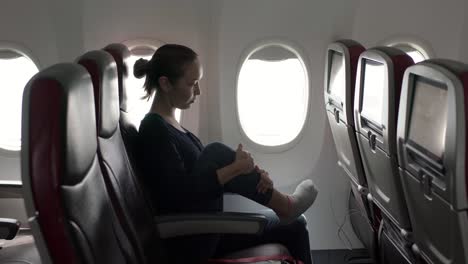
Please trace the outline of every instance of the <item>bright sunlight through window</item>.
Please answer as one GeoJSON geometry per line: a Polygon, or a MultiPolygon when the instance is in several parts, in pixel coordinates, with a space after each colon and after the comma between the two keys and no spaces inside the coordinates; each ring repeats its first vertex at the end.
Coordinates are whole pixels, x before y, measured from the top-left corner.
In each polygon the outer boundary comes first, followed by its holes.
{"type": "MultiPolygon", "coordinates": [[[[138,130],[141,121],[144,117],[149,111],[151,107],[153,101],[153,97],[147,99],[143,99],[145,92],[143,86],[145,82],[145,78],[139,79],[135,78],[132,73],[129,76],[130,80],[129,80],[127,89],[128,103],[128,110],[130,119],[132,123],[136,125],[138,130]]],[[[151,60],[152,55],[142,56],[132,55],[130,59],[128,60],[130,69],[133,69],[133,66],[136,61],[141,58],[148,60],[151,60]]],[[[180,123],[181,110],[177,108],[176,113],[176,120],[180,123]]]]}
{"type": "Polygon", "coordinates": [[[414,49],[415,50],[411,50],[407,52],[406,53],[413,59],[414,63],[417,63],[422,61],[426,59],[423,54],[419,51],[414,49]]]}
{"type": "Polygon", "coordinates": [[[248,59],[244,62],[240,71],[238,83],[237,100],[240,123],[246,135],[255,143],[266,146],[277,146],[289,143],[299,135],[305,122],[308,102],[308,84],[306,72],[302,62],[296,57],[282,60],[274,60],[248,59]]]}
{"type": "Polygon", "coordinates": [[[21,126],[22,104],[22,95],[25,86],[32,76],[38,72],[38,68],[30,59],[15,52],[10,50],[5,52],[0,51],[0,123],[2,124],[2,128],[0,130],[0,148],[8,150],[17,151],[21,149],[21,126]],[[9,56],[2,56],[3,53],[7,54],[9,56]]]}
{"type": "Polygon", "coordinates": [[[414,63],[418,63],[425,60],[429,59],[427,53],[423,48],[411,43],[412,42],[408,42],[404,43],[399,43],[391,45],[390,45],[403,51],[413,59],[414,63]]]}

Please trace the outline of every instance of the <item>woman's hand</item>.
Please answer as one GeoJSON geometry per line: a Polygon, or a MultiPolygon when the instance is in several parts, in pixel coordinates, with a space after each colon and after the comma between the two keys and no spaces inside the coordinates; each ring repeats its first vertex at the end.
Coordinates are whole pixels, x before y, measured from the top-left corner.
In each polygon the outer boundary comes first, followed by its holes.
{"type": "Polygon", "coordinates": [[[237,164],[238,169],[240,174],[245,174],[249,173],[253,171],[255,166],[254,163],[253,159],[250,153],[246,151],[243,150],[243,148],[242,144],[239,144],[237,149],[234,163],[237,164]]]}
{"type": "Polygon", "coordinates": [[[260,179],[258,184],[256,188],[258,192],[263,194],[267,192],[268,190],[273,188],[273,182],[269,177],[269,173],[262,169],[261,169],[257,166],[255,166],[255,170],[260,174],[260,179]]]}

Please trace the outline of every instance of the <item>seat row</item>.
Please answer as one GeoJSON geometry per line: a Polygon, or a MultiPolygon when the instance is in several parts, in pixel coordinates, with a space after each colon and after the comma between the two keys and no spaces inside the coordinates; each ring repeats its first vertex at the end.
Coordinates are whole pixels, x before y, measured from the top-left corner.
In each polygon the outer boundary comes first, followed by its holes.
{"type": "Polygon", "coordinates": [[[404,52],[392,47],[377,47],[366,50],[358,41],[341,40],[328,45],[326,61],[324,95],[326,110],[338,156],[338,165],[350,181],[354,198],[363,217],[355,219],[356,232],[375,258],[382,263],[412,263],[457,264],[468,263],[468,171],[466,166],[468,102],[468,66],[455,60],[433,59],[414,64],[412,59],[404,52]]]}
{"type": "MultiPolygon", "coordinates": [[[[30,80],[25,89],[23,99],[21,168],[26,208],[38,252],[43,263],[172,263],[171,257],[165,254],[163,240],[172,237],[219,233],[257,234],[263,231],[266,220],[264,216],[256,214],[232,213],[155,216],[151,206],[146,199],[145,190],[135,173],[132,154],[137,131],[126,118],[126,85],[129,72],[128,60],[131,54],[123,44],[112,44],[101,50],[91,51],[79,57],[75,63],[63,63],[54,65],[41,71],[30,80]]],[[[212,259],[209,263],[221,263],[241,261],[259,262],[264,260],[277,261],[293,261],[284,246],[277,244],[267,244],[230,254],[222,259],[212,259]]]]}

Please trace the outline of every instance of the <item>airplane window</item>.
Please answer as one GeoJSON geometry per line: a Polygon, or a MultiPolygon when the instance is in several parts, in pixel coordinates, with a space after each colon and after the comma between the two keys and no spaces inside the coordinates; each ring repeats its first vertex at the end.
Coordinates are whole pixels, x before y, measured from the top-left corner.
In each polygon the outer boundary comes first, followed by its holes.
{"type": "Polygon", "coordinates": [[[276,45],[269,45],[256,50],[243,62],[238,78],[237,89],[237,106],[240,124],[246,136],[255,143],[265,146],[280,146],[291,142],[299,135],[306,120],[308,101],[308,78],[305,66],[297,52],[288,47],[276,45]]]}
{"type": "Polygon", "coordinates": [[[0,121],[2,125],[2,129],[0,129],[0,148],[12,151],[19,151],[21,148],[21,126],[22,104],[22,96],[24,88],[32,76],[36,74],[39,70],[33,61],[21,53],[14,50],[7,49],[5,50],[0,50],[0,121]]]}
{"type": "MultiPolygon", "coordinates": [[[[150,109],[153,101],[153,96],[149,99],[143,99],[145,93],[143,87],[146,78],[139,79],[135,78],[132,73],[129,76],[127,93],[128,99],[128,110],[131,121],[138,129],[141,121],[150,109]]],[[[140,44],[132,46],[133,45],[128,45],[132,55],[129,61],[129,66],[132,67],[137,60],[141,58],[148,60],[150,60],[152,56],[157,48],[156,46],[141,44],[140,44]]],[[[181,114],[181,110],[177,109],[175,114],[176,116],[176,120],[180,123],[181,114]]]]}
{"type": "Polygon", "coordinates": [[[415,63],[421,62],[422,61],[426,59],[422,53],[417,50],[413,50],[406,53],[412,58],[415,63]]]}

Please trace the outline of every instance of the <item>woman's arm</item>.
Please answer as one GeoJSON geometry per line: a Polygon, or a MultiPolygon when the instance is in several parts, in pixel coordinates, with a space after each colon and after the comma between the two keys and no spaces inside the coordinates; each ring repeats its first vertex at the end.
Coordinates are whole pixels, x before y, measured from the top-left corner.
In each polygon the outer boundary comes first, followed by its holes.
{"type": "Polygon", "coordinates": [[[165,131],[165,127],[161,127],[147,128],[140,132],[139,137],[139,161],[143,180],[154,197],[154,201],[163,206],[169,208],[174,208],[183,207],[189,201],[194,202],[217,197],[223,193],[223,186],[219,183],[214,170],[209,174],[189,173],[186,168],[184,161],[177,148],[174,139],[165,131]]]}
{"type": "Polygon", "coordinates": [[[238,163],[235,162],[231,164],[220,169],[216,170],[218,182],[222,185],[223,185],[228,182],[232,179],[241,174],[241,169],[238,163]]]}

